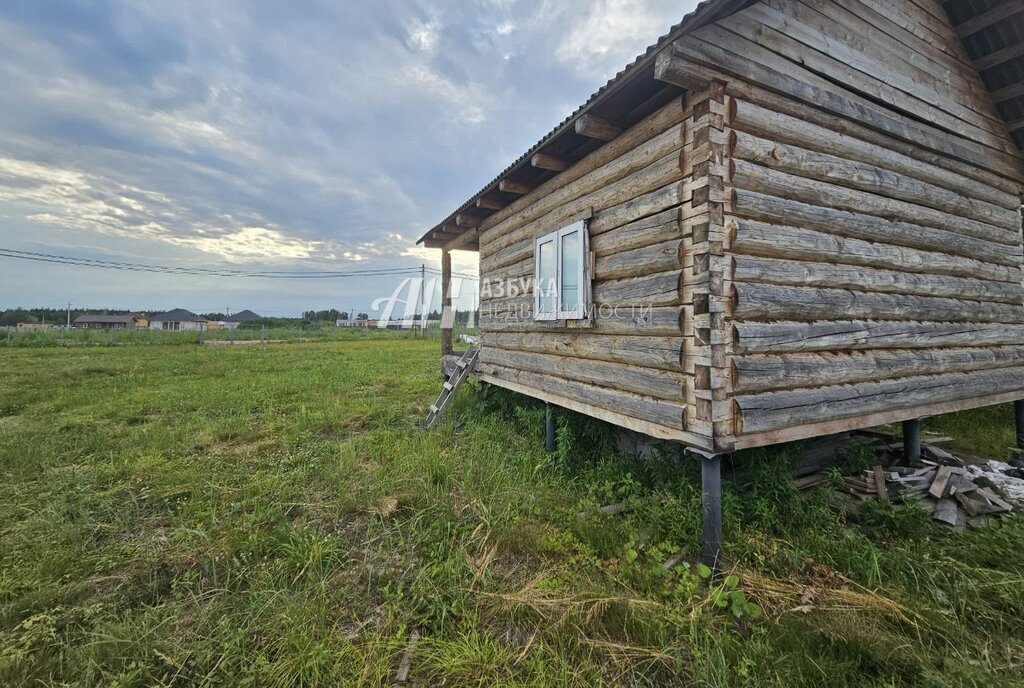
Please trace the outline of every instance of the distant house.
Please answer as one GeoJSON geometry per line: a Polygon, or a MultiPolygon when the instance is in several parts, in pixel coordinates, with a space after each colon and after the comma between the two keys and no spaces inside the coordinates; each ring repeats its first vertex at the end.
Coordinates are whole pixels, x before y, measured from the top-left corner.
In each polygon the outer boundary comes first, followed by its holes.
{"type": "Polygon", "coordinates": [[[150,320],[149,327],[153,330],[176,331],[203,331],[207,329],[208,321],[200,316],[185,309],[175,309],[168,312],[154,316],[150,320]]]}
{"type": "Polygon", "coordinates": [[[55,325],[34,323],[21,322],[16,324],[16,329],[21,332],[36,331],[48,331],[57,329],[55,325]]]}
{"type": "Polygon", "coordinates": [[[229,329],[236,329],[243,323],[254,321],[262,318],[263,317],[251,310],[246,309],[228,317],[222,322],[223,327],[229,329]]]}
{"type": "Polygon", "coordinates": [[[81,315],[73,321],[74,328],[81,329],[117,330],[128,329],[145,329],[149,327],[149,321],[147,317],[138,313],[112,315],[108,314],[98,315],[81,315]]]}

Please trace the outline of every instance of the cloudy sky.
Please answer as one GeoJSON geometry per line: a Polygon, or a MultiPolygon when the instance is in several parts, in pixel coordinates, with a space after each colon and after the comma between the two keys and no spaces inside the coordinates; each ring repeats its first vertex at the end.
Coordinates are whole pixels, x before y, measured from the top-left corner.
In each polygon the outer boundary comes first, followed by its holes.
{"type": "MultiPolygon", "coordinates": [[[[90,1],[6,0],[0,6],[0,248],[125,262],[251,270],[350,270],[437,265],[439,253],[415,247],[415,240],[523,152],[696,4],[694,0],[340,0],[309,2],[177,0],[159,3],[90,1]]],[[[82,306],[149,309],[185,307],[195,311],[252,308],[268,315],[288,315],[312,308],[367,308],[373,299],[393,291],[398,278],[271,281],[248,278],[189,277],[106,270],[0,259],[0,307],[75,304],[82,306]]],[[[476,272],[476,254],[456,253],[456,270],[476,272]]]]}

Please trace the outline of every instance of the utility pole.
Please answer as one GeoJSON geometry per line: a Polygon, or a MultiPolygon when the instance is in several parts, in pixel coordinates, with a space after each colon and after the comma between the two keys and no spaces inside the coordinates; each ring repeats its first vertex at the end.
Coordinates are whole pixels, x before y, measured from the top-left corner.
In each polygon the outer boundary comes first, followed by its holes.
{"type": "Polygon", "coordinates": [[[424,301],[425,299],[425,264],[421,264],[421,277],[419,295],[419,301],[417,309],[420,315],[420,324],[421,336],[423,335],[426,315],[422,312],[425,307],[424,301]]]}
{"type": "Polygon", "coordinates": [[[67,305],[67,329],[70,330],[71,324],[71,301],[69,301],[67,305]]]}

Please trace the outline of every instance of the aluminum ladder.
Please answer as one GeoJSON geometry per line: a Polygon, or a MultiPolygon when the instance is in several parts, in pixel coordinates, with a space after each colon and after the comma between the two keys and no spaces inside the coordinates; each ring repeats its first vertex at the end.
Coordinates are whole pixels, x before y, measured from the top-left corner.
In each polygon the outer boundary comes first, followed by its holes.
{"type": "Polygon", "coordinates": [[[442,418],[456,393],[475,367],[480,349],[470,346],[456,363],[456,369],[450,378],[443,383],[443,388],[437,400],[430,408],[426,423],[426,428],[430,429],[442,418]]]}

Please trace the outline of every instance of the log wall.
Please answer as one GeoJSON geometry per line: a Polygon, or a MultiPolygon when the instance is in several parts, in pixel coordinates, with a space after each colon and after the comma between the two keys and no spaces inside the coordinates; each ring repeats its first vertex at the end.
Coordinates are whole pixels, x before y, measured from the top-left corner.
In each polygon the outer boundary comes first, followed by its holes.
{"type": "Polygon", "coordinates": [[[716,453],[1024,398],[1024,256],[1020,211],[1024,164],[937,0],[763,0],[680,38],[659,54],[654,75],[688,90],[685,100],[670,103],[520,199],[488,217],[479,228],[482,348],[478,372],[484,380],[642,432],[716,453]],[[534,239],[582,218],[589,218],[595,317],[589,322],[533,321],[534,239]]]}
{"type": "Polygon", "coordinates": [[[675,83],[712,82],[712,103],[720,91],[723,110],[721,133],[713,128],[711,140],[722,144],[721,161],[713,154],[709,172],[713,192],[721,173],[722,234],[694,254],[707,278],[708,302],[693,316],[702,346],[694,382],[701,405],[697,420],[711,421],[717,450],[749,447],[1024,397],[1024,290],[1022,286],[1021,186],[1024,166],[953,31],[934,0],[911,0],[894,8],[874,0],[835,2],[765,0],[679,40],[659,64],[659,74],[675,83]]]}
{"type": "Polygon", "coordinates": [[[480,228],[481,308],[482,347],[477,372],[481,379],[655,436],[710,447],[710,427],[694,431],[694,369],[685,357],[684,328],[692,328],[692,294],[685,287],[687,274],[693,268],[690,244],[695,231],[700,234],[707,222],[706,192],[694,171],[695,133],[699,141],[708,116],[708,93],[689,93],[685,99],[677,98],[596,151],[486,220],[480,228]],[[593,272],[593,318],[588,321],[534,321],[533,312],[534,243],[536,238],[582,218],[588,218],[593,272]]]}

